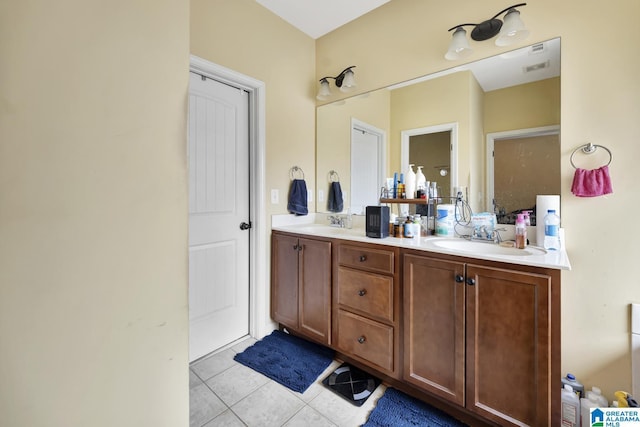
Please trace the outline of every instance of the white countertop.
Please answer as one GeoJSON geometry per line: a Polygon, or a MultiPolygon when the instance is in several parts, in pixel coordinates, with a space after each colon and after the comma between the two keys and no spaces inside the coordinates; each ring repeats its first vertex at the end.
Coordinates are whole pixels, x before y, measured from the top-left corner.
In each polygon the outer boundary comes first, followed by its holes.
{"type": "Polygon", "coordinates": [[[571,266],[566,251],[546,251],[541,248],[533,246],[521,250],[513,248],[505,248],[491,243],[473,242],[460,238],[439,237],[401,238],[392,237],[380,238],[372,238],[365,235],[364,227],[356,227],[351,229],[332,227],[325,224],[317,224],[313,222],[313,218],[302,218],[293,222],[277,220],[272,222],[272,230],[303,234],[313,236],[377,244],[425,251],[514,264],[565,270],[570,270],[571,266]]]}

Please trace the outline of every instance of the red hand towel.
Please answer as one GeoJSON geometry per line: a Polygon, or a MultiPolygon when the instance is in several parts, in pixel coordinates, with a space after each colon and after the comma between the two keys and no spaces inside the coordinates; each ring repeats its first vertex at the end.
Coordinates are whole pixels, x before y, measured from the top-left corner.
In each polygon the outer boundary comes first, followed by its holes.
{"type": "Polygon", "coordinates": [[[609,172],[608,166],[603,166],[593,170],[586,170],[577,168],[574,175],[571,191],[575,196],[582,197],[593,197],[613,193],[609,172]]]}

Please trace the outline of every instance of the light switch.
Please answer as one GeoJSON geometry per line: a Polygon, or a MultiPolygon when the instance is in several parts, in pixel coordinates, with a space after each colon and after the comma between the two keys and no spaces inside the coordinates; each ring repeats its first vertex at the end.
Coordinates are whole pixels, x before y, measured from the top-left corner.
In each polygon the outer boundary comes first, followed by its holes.
{"type": "Polygon", "coordinates": [[[279,190],[277,189],[272,189],[271,192],[271,203],[274,204],[279,204],[279,190]]]}
{"type": "Polygon", "coordinates": [[[308,203],[312,203],[313,201],[313,190],[309,189],[307,192],[307,199],[308,203]]]}
{"type": "Polygon", "coordinates": [[[318,190],[318,202],[324,202],[324,191],[322,190],[318,190]]]}

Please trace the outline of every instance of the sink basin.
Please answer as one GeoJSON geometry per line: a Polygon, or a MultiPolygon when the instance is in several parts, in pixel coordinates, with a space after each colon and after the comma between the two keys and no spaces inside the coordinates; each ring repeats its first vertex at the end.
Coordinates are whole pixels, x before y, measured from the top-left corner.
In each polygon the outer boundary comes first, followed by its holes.
{"type": "Polygon", "coordinates": [[[463,252],[483,254],[488,254],[506,256],[521,256],[542,255],[546,254],[546,250],[536,247],[528,246],[524,249],[517,249],[514,247],[507,247],[497,244],[473,241],[456,238],[452,239],[435,239],[430,241],[429,243],[439,248],[446,249],[458,252],[463,252]]]}
{"type": "Polygon", "coordinates": [[[297,227],[297,230],[303,233],[307,233],[319,235],[334,236],[346,235],[359,236],[365,237],[365,230],[361,228],[354,228],[350,229],[346,228],[334,227],[328,225],[316,224],[304,225],[306,226],[297,227]]]}

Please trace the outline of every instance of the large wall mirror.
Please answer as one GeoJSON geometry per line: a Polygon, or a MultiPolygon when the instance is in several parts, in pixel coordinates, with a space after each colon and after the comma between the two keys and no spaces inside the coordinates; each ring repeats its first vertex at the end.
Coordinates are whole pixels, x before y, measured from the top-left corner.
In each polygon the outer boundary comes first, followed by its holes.
{"type": "Polygon", "coordinates": [[[534,209],[536,194],[560,194],[560,39],[554,39],[523,48],[322,106],[317,107],[316,176],[317,212],[328,212],[327,197],[334,171],[339,176],[344,198],[344,210],[359,214],[367,204],[378,204],[377,195],[384,184],[384,177],[392,177],[394,172],[406,172],[409,164],[421,165],[428,181],[437,181],[442,195],[451,195],[462,187],[474,212],[486,211],[497,212],[500,223],[510,223],[518,210],[534,209]],[[374,144],[369,151],[363,145],[354,128],[360,131],[371,129],[375,136],[365,137],[374,144]],[[373,178],[372,171],[379,169],[380,161],[385,176],[373,178]],[[366,196],[361,194],[363,182],[370,185],[366,196]],[[352,184],[357,194],[352,198],[352,184]],[[363,150],[371,155],[362,156],[363,150]]]}

